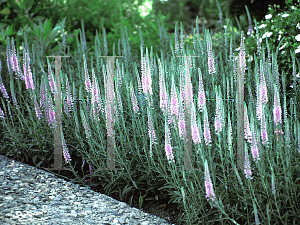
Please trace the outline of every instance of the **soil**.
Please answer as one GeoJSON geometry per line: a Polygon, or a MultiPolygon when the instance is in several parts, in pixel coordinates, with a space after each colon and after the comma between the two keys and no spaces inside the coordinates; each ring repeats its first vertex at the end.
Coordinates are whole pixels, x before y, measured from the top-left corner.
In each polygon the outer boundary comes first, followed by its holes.
{"type": "MultiPolygon", "coordinates": [[[[175,225],[179,224],[178,221],[178,216],[182,215],[181,214],[177,204],[172,203],[170,204],[160,204],[159,202],[152,200],[153,201],[146,202],[142,209],[141,208],[142,211],[147,213],[164,219],[170,223],[175,225]]],[[[137,208],[138,208],[138,203],[136,203],[131,206],[137,208]]]]}

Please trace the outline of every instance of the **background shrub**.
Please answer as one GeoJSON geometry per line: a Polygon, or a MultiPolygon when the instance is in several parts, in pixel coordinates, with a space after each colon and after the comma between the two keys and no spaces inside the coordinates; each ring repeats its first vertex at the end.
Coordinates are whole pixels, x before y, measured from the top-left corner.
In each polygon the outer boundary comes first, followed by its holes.
{"type": "MultiPolygon", "coordinates": [[[[300,23],[299,19],[300,11],[300,5],[299,0],[297,4],[292,4],[292,1],[287,1],[287,6],[282,10],[278,5],[270,6],[268,15],[266,15],[265,19],[257,23],[258,29],[252,36],[248,36],[245,41],[245,47],[250,55],[259,54],[259,50],[257,46],[257,31],[259,35],[261,47],[265,49],[265,56],[268,57],[267,42],[269,47],[270,52],[274,52],[278,51],[277,55],[277,59],[280,82],[282,85],[282,72],[286,74],[287,78],[285,84],[288,96],[287,101],[291,97],[295,97],[295,101],[299,101],[299,93],[296,88],[299,83],[299,72],[297,75],[295,71],[299,71],[300,66],[299,62],[300,58],[300,23]],[[293,71],[293,61],[291,53],[295,54],[295,67],[293,71]],[[294,78],[296,78],[295,82],[293,86],[294,78]]],[[[252,65],[254,68],[254,61],[252,65]]]]}

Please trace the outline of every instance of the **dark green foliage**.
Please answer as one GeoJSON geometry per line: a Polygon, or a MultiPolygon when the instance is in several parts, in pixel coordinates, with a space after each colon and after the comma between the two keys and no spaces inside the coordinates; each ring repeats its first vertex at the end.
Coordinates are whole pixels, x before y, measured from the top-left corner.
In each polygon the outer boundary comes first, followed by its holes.
{"type": "MultiPolygon", "coordinates": [[[[23,0],[23,4],[19,4],[13,0],[5,0],[0,2],[0,8],[4,10],[0,14],[0,27],[5,29],[11,25],[13,25],[12,31],[9,35],[9,37],[14,37],[17,45],[19,46],[23,40],[23,34],[17,33],[21,28],[30,27],[34,23],[39,24],[39,21],[43,22],[46,19],[52,18],[55,24],[60,19],[56,18],[57,13],[60,9],[55,1],[45,0],[23,0]]],[[[2,40],[0,37],[0,44],[6,45],[6,37],[2,40]]]]}
{"type": "Polygon", "coordinates": [[[153,13],[157,16],[161,16],[161,15],[167,18],[165,22],[171,25],[169,32],[173,32],[174,31],[175,23],[178,22],[182,22],[185,28],[189,28],[191,20],[190,15],[189,8],[187,5],[188,0],[183,0],[166,1],[154,0],[153,3],[153,13]]]}

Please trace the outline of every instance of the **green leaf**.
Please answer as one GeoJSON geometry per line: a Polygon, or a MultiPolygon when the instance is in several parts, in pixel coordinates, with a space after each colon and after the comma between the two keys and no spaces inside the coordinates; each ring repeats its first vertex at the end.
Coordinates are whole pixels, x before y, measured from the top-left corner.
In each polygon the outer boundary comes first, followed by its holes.
{"type": "Polygon", "coordinates": [[[112,194],[118,192],[118,190],[114,190],[110,192],[112,194]]]}
{"type": "Polygon", "coordinates": [[[135,181],[132,181],[133,184],[136,189],[138,189],[137,185],[136,185],[135,181]]]}
{"type": "Polygon", "coordinates": [[[129,206],[131,207],[132,204],[133,194],[129,197],[129,206]]]}
{"type": "Polygon", "coordinates": [[[28,161],[28,157],[27,153],[24,153],[24,157],[26,161],[27,163],[28,161]]]}
{"type": "Polygon", "coordinates": [[[36,167],[39,167],[40,165],[43,161],[40,161],[37,165],[36,163],[36,167]]]}
{"type": "Polygon", "coordinates": [[[176,191],[172,192],[174,193],[171,192],[167,194],[169,195],[173,195],[173,193],[177,194],[178,196],[182,196],[182,194],[180,192],[176,191]]]}
{"type": "Polygon", "coordinates": [[[127,196],[125,195],[134,187],[130,186],[129,185],[128,183],[127,186],[123,188],[122,195],[121,193],[121,198],[122,200],[123,196],[127,196]]]}
{"type": "Polygon", "coordinates": [[[142,208],[143,200],[143,196],[140,196],[139,199],[139,208],[141,209],[142,208]]]}
{"type": "Polygon", "coordinates": [[[0,11],[1,16],[2,15],[5,15],[6,16],[10,15],[11,11],[10,12],[9,8],[6,8],[0,11]]]}
{"type": "Polygon", "coordinates": [[[149,24],[154,30],[156,33],[158,29],[150,20],[149,24]]]}
{"type": "Polygon", "coordinates": [[[38,155],[34,155],[32,159],[34,163],[35,163],[38,155]]]}
{"type": "Polygon", "coordinates": [[[15,33],[13,30],[13,25],[9,26],[7,26],[3,34],[2,30],[1,28],[1,33],[4,37],[11,36],[15,33]]]}

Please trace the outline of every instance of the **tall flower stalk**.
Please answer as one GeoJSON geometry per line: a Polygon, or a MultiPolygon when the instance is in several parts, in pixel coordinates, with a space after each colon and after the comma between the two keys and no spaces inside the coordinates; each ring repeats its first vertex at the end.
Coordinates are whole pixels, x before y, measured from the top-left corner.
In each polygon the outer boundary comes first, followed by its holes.
{"type": "Polygon", "coordinates": [[[214,58],[212,48],[212,43],[211,38],[209,33],[207,36],[208,40],[207,41],[207,46],[208,62],[208,68],[209,74],[213,74],[216,73],[215,66],[214,58]]]}
{"type": "Polygon", "coordinates": [[[214,193],[213,186],[210,176],[208,167],[207,160],[205,160],[205,185],[206,193],[206,197],[208,201],[216,201],[216,197],[214,193]]]}

